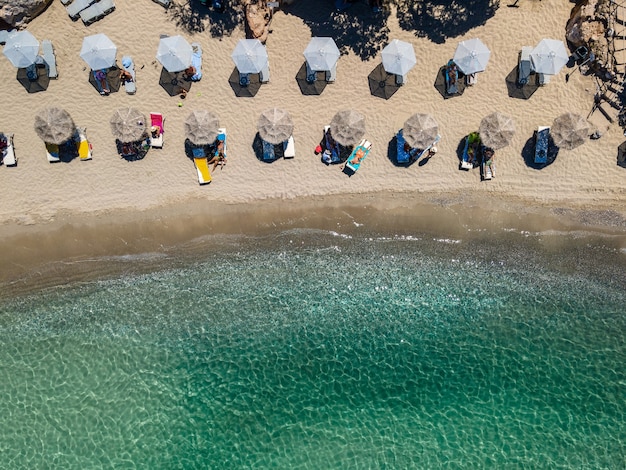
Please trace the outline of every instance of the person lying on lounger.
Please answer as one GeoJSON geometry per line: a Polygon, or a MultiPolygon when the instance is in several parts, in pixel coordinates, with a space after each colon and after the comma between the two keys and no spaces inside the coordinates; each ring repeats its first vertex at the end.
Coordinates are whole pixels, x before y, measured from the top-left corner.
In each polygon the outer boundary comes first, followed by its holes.
{"type": "Polygon", "coordinates": [[[219,139],[216,150],[216,154],[208,161],[208,165],[213,164],[212,172],[217,166],[220,165],[223,167],[226,163],[226,157],[224,153],[224,141],[219,139]]]}

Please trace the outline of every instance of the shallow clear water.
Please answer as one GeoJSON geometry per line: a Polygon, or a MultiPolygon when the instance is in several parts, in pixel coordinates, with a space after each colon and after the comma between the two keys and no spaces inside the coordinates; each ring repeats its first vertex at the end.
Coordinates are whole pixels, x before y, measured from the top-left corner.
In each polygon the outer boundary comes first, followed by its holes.
{"type": "MultiPolygon", "coordinates": [[[[625,254],[602,244],[576,241],[566,249],[555,249],[526,234],[509,234],[494,240],[446,240],[423,236],[407,237],[349,236],[308,230],[283,233],[271,237],[211,239],[211,250],[195,261],[167,256],[139,274],[132,274],[45,291],[5,301],[0,305],[0,451],[2,468],[242,468],[249,467],[302,468],[622,468],[626,457],[626,323],[625,254]]],[[[127,260],[129,266],[142,264],[139,257],[127,260]]]]}

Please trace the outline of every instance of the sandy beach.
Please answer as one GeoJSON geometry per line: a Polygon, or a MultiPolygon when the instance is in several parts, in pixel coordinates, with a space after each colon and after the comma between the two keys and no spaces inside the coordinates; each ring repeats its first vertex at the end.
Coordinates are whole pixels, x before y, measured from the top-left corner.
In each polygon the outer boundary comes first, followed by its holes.
{"type": "MultiPolygon", "coordinates": [[[[10,263],[3,263],[5,281],[27,270],[23,261],[103,254],[89,231],[89,241],[81,241],[80,228],[88,225],[125,223],[144,234],[137,239],[152,240],[153,224],[137,224],[141,210],[157,221],[160,214],[198,214],[203,221],[212,220],[205,231],[219,231],[224,213],[255,214],[252,219],[261,227],[285,203],[291,212],[303,201],[302,208],[340,207],[344,200],[353,205],[386,205],[431,204],[435,213],[441,205],[464,208],[487,221],[490,216],[485,209],[494,206],[519,218],[534,211],[570,216],[575,223],[588,222],[589,210],[596,214],[590,224],[623,233],[625,226],[625,169],[616,165],[617,149],[624,139],[621,128],[615,124],[598,140],[590,140],[574,150],[560,150],[554,163],[537,170],[526,159],[537,126],[550,125],[558,115],[570,111],[587,117],[593,107],[594,79],[566,68],[526,101],[509,97],[505,79],[516,67],[520,48],[547,38],[562,39],[573,3],[525,1],[517,8],[500,7],[478,27],[435,41],[402,28],[393,9],[378,34],[364,49],[362,42],[347,36],[336,39],[341,50],[336,83],[328,85],[319,96],[303,96],[295,77],[305,62],[302,53],[313,34],[324,35],[322,20],[333,9],[330,1],[316,7],[309,1],[275,13],[267,46],[272,77],[253,98],[237,97],[228,81],[235,69],[230,55],[238,40],[245,37],[244,28],[224,25],[225,35],[215,34],[204,9],[193,12],[177,5],[167,11],[155,2],[118,0],[114,13],[88,27],[70,20],[61,2],[56,1],[27,27],[39,40],[50,39],[55,47],[59,76],[45,92],[28,94],[16,79],[16,70],[5,57],[0,58],[0,100],[5,104],[0,119],[0,131],[13,134],[18,164],[15,168],[0,167],[0,231],[6,247],[22,247],[10,254],[10,263]],[[359,171],[350,178],[336,166],[325,166],[313,152],[333,114],[342,109],[355,109],[366,116],[366,138],[373,143],[372,151],[359,171]],[[185,156],[183,122],[192,110],[215,111],[228,133],[228,166],[215,172],[211,184],[200,187],[192,160],[185,156]],[[83,36],[105,32],[118,47],[118,59],[131,54],[137,67],[137,94],[130,96],[122,90],[101,98],[89,82],[89,69],[79,56],[83,36]],[[513,117],[517,131],[510,145],[496,152],[497,174],[492,181],[481,182],[479,170],[460,171],[457,153],[461,141],[469,132],[476,131],[482,118],[496,110],[513,117]],[[49,164],[43,143],[33,129],[35,115],[48,105],[66,108],[78,126],[85,127],[93,149],[93,161],[49,164]],[[169,96],[159,84],[161,68],[155,57],[160,34],[179,34],[203,45],[203,80],[193,84],[186,100],[169,96]],[[143,160],[128,162],[118,156],[108,120],[117,108],[132,106],[147,114],[160,111],[165,117],[165,148],[152,149],[143,160]],[[427,164],[398,167],[388,158],[389,143],[408,117],[417,112],[432,114],[439,123],[441,138],[437,154],[427,164]],[[434,85],[439,69],[452,57],[459,41],[479,37],[493,51],[486,71],[478,75],[478,83],[453,99],[444,99],[434,85]],[[257,160],[252,147],[260,112],[275,105],[289,111],[295,123],[296,158],[267,163],[257,160]],[[367,76],[381,63],[380,50],[393,38],[413,43],[418,60],[405,85],[387,100],[371,95],[367,76]],[[66,239],[60,250],[51,249],[45,242],[20,244],[26,234],[39,241],[48,230],[51,239],[66,239]],[[77,243],[68,243],[62,230],[70,230],[77,243]]],[[[173,222],[162,228],[175,239],[195,237],[203,230],[196,225],[193,231],[173,222]]],[[[376,23],[368,6],[354,4],[349,14],[362,16],[368,24],[376,23]]],[[[107,251],[122,254],[129,244],[121,240],[104,245],[107,251]]]]}

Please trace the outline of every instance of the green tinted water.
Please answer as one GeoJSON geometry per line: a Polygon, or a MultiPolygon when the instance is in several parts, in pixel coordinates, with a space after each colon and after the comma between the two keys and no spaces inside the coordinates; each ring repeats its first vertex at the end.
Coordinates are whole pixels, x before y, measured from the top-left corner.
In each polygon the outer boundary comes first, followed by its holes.
{"type": "Polygon", "coordinates": [[[0,319],[0,451],[2,468],[244,468],[248,467],[307,468],[622,468],[626,457],[626,375],[624,254],[605,247],[578,245],[576,249],[544,251],[534,242],[512,235],[506,240],[486,242],[416,238],[353,238],[324,233],[287,233],[271,239],[226,242],[219,252],[193,264],[164,260],[158,270],[38,293],[4,302],[0,319]]]}

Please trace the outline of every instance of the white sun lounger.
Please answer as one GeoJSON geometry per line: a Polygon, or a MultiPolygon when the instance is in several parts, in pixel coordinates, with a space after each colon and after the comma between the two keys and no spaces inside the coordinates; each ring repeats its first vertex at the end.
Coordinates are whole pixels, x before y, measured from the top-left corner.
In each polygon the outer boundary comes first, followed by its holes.
{"type": "Polygon", "coordinates": [[[113,0],[100,0],[80,12],[80,17],[85,25],[88,25],[102,18],[115,10],[115,5],[113,0]]]}
{"type": "Polygon", "coordinates": [[[166,8],[167,8],[170,6],[171,0],[152,0],[155,2],[161,5],[166,8]]]}
{"type": "Polygon", "coordinates": [[[95,0],[74,0],[71,4],[66,7],[66,11],[72,20],[76,20],[80,17],[80,12],[87,8],[95,2],[95,0]]]}
{"type": "Polygon", "coordinates": [[[61,3],[65,6],[69,5],[72,1],[73,0],[61,0],[61,3]]]}
{"type": "Polygon", "coordinates": [[[51,163],[59,162],[60,160],[59,145],[50,143],[45,143],[45,145],[47,156],[48,161],[51,163]]]}
{"type": "Polygon", "coordinates": [[[13,142],[13,134],[6,134],[7,142],[7,146],[2,157],[2,163],[6,166],[16,166],[17,162],[14,151],[13,142]]]}
{"type": "Polygon", "coordinates": [[[43,58],[47,67],[48,73],[49,78],[57,78],[58,76],[55,53],[51,41],[49,40],[42,40],[42,44],[43,58]]]}
{"type": "Polygon", "coordinates": [[[293,135],[289,137],[289,138],[284,144],[284,152],[283,157],[287,159],[296,157],[295,156],[295,143],[293,135]]]}

